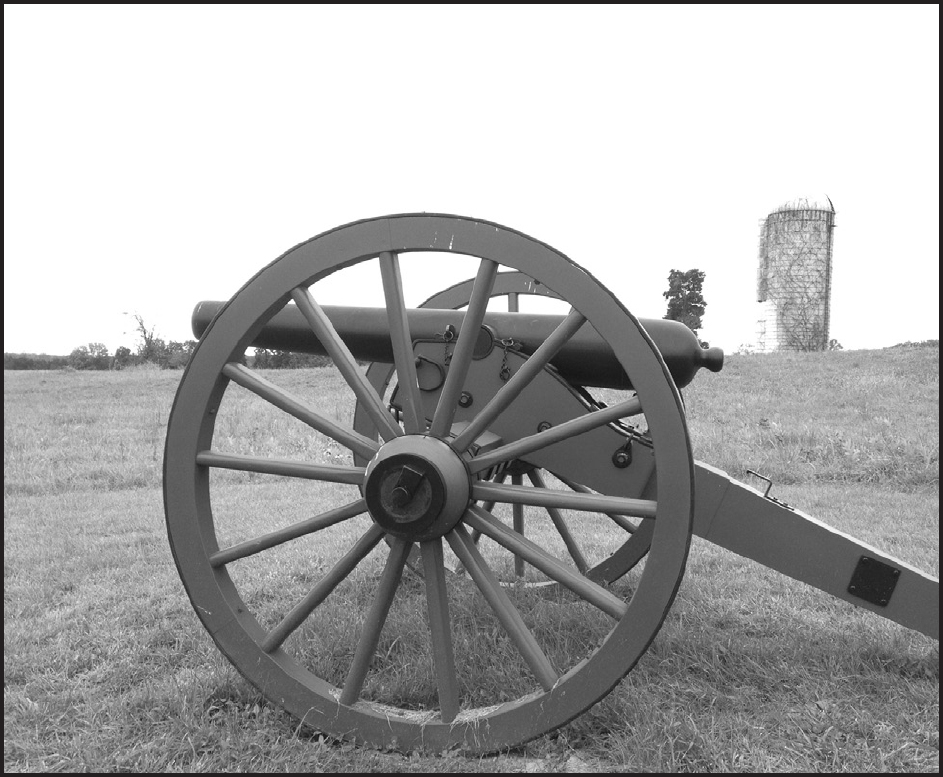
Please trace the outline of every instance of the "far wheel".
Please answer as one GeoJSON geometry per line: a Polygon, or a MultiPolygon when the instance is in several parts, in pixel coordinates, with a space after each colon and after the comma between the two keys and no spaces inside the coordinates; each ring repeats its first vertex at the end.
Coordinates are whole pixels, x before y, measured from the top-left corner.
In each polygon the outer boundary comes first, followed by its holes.
{"type": "Polygon", "coordinates": [[[690,543],[693,500],[693,462],[679,395],[655,346],[630,314],[584,270],[541,242],[495,224],[452,216],[417,214],[367,220],[331,230],[289,251],[260,272],[229,301],[206,330],[183,376],[170,416],[164,464],[164,497],[169,539],[180,576],[197,614],[223,653],[266,697],[317,729],[384,748],[489,752],[512,747],[559,727],[601,699],[640,659],[665,619],[680,583],[690,543]],[[607,341],[631,380],[638,396],[472,457],[468,449],[481,430],[512,411],[516,397],[577,329],[588,322],[607,341]],[[523,273],[565,297],[573,309],[555,332],[457,438],[450,435],[455,409],[500,263],[523,273]],[[579,447],[579,434],[644,411],[654,448],[658,500],[480,481],[477,474],[555,443],[579,447]],[[566,560],[502,524],[479,505],[488,502],[649,518],[655,527],[646,564],[628,601],[570,569],[566,560]],[[422,415],[399,265],[401,254],[425,251],[477,257],[478,270],[438,405],[429,424],[422,415]],[[308,403],[242,364],[242,356],[260,327],[289,301],[294,301],[380,432],[380,443],[329,417],[328,398],[308,403]],[[394,419],[315,297],[320,280],[369,260],[377,260],[384,290],[398,381],[405,396],[402,425],[394,419]],[[303,454],[277,459],[256,452],[261,438],[231,452],[241,419],[217,421],[219,412],[238,392],[310,427],[312,440],[328,440],[369,460],[366,467],[320,462],[303,454]],[[526,597],[502,587],[470,536],[476,530],[487,536],[570,591],[567,623],[575,631],[564,652],[551,647],[557,631],[545,602],[529,610],[526,597]],[[404,655],[382,637],[416,615],[416,595],[425,600],[426,625],[404,655]],[[294,510],[329,502],[346,487],[349,501],[287,524],[270,513],[271,502],[294,510]],[[519,684],[487,686],[488,675],[469,674],[465,665],[494,659],[519,684]],[[447,545],[469,571],[470,581],[446,580],[443,550],[447,545]],[[424,575],[402,576],[410,550],[419,545],[424,575]],[[350,539],[340,546],[320,540],[335,528],[350,539]],[[494,628],[466,628],[469,615],[495,623],[494,628]],[[292,494],[284,503],[275,499],[281,487],[292,494]],[[408,668],[410,680],[390,689],[408,668]]]}
{"type": "MultiPolygon", "coordinates": [[[[580,573],[600,582],[609,583],[621,578],[637,565],[648,552],[654,527],[651,520],[633,520],[624,516],[612,515],[606,516],[626,533],[609,553],[600,558],[588,558],[573,535],[562,512],[554,508],[538,509],[538,516],[527,516],[523,505],[515,504],[512,509],[514,530],[521,534],[533,534],[533,529],[525,529],[533,517],[542,520],[540,513],[546,513],[554,529],[566,546],[570,560],[580,573]]],[[[507,312],[519,312],[520,296],[538,296],[561,300],[559,295],[521,272],[498,272],[491,290],[490,298],[507,297],[507,312]]],[[[475,284],[472,278],[436,293],[421,304],[421,308],[458,310],[468,305],[475,284]]],[[[396,373],[395,366],[375,361],[366,370],[367,379],[381,397],[385,396],[396,373]]],[[[353,420],[355,430],[372,439],[378,439],[378,432],[364,403],[357,401],[353,420]]],[[[548,477],[556,477],[541,468],[525,467],[510,477],[513,485],[521,485],[525,476],[535,487],[546,488],[548,477]]],[[[514,580],[527,584],[523,557],[514,556],[514,580]]],[[[593,493],[589,489],[564,477],[560,481],[568,488],[583,493],[593,493]]],[[[364,466],[367,460],[355,452],[352,457],[357,465],[364,466]]],[[[483,508],[491,512],[495,502],[486,502],[483,508]]],[[[542,576],[536,585],[544,585],[551,581],[542,576]]],[[[474,530],[471,537],[477,543],[481,535],[474,530]]],[[[412,562],[418,562],[418,552],[414,552],[412,562]]],[[[455,571],[464,572],[464,568],[459,564],[455,571]]]]}

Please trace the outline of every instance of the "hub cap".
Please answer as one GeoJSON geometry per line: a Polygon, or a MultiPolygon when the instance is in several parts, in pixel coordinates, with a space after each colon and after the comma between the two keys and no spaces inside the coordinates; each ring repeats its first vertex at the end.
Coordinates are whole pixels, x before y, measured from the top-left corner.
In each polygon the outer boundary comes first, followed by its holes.
{"type": "Polygon", "coordinates": [[[410,435],[397,438],[383,445],[366,469],[364,494],[370,514],[376,523],[391,534],[405,540],[420,542],[444,536],[461,518],[468,505],[470,493],[468,471],[462,459],[446,444],[437,438],[420,435],[410,435]]]}

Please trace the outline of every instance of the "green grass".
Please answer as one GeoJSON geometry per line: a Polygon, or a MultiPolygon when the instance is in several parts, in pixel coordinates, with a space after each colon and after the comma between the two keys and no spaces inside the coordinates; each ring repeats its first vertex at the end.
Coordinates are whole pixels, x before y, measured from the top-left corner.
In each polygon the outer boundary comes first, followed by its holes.
{"type": "MultiPolygon", "coordinates": [[[[164,433],[179,373],[139,370],[118,373],[4,372],[4,730],[6,771],[316,771],[404,772],[595,771],[759,771],[936,772],[939,768],[939,643],[696,539],[681,590],[662,630],[639,664],[610,695],[568,725],[511,753],[486,758],[389,753],[356,747],[309,730],[267,701],[224,660],[198,621],[180,583],[166,539],[160,490],[164,433]]],[[[939,347],[814,354],[732,355],[720,375],[702,374],[684,393],[696,457],[756,486],[747,468],[774,479],[772,494],[933,574],[938,574],[939,347]]],[[[457,579],[450,584],[462,694],[469,705],[518,696],[529,687],[518,657],[473,589],[457,579]]],[[[224,473],[213,501],[224,535],[247,536],[273,520],[286,524],[350,499],[349,487],[284,482],[258,475],[224,473]]],[[[368,680],[367,696],[420,707],[434,697],[425,662],[422,583],[408,570],[368,680]]],[[[216,445],[236,451],[300,457],[321,463],[347,462],[341,447],[244,395],[232,394],[221,411],[216,445]]],[[[293,650],[310,650],[318,672],[339,682],[384,554],[373,554],[317,614],[332,635],[326,641],[312,625],[293,637],[293,650]]],[[[330,544],[345,545],[356,533],[354,525],[331,529],[331,537],[301,541],[232,566],[234,576],[248,585],[278,572],[278,585],[258,588],[273,603],[297,597],[330,561],[330,544]]],[[[518,603],[554,662],[566,664],[589,650],[604,630],[571,601],[518,591],[518,603]]],[[[320,411],[349,423],[353,402],[329,369],[270,373],[279,384],[316,402],[320,411]]],[[[598,527],[587,520],[584,541],[598,527]]]]}
{"type": "Polygon", "coordinates": [[[880,351],[844,351],[815,354],[730,355],[719,376],[704,375],[683,392],[691,424],[695,457],[727,471],[736,478],[747,479],[746,469],[756,470],[779,483],[833,482],[893,486],[906,490],[937,486],[939,481],[939,346],[916,349],[888,349],[880,351]]]}

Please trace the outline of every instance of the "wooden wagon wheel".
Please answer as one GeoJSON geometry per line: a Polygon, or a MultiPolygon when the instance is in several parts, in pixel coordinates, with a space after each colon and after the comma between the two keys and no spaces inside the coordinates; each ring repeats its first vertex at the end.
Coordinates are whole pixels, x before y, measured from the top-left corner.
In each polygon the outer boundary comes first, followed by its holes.
{"type": "MultiPolygon", "coordinates": [[[[357,222],[326,232],[296,247],[259,272],[221,310],[202,337],[180,383],[169,421],[164,462],[164,499],[169,538],[177,568],[195,610],[221,651],[266,697],[317,729],[380,747],[491,752],[519,744],[567,723],[607,694],[642,656],[666,617],[682,577],[690,541],[693,504],[693,461],[678,392],[653,342],[620,303],[587,272],[555,250],[524,235],[492,223],[446,215],[406,214],[357,222]],[[512,408],[516,394],[584,322],[592,326],[609,343],[637,392],[638,397],[473,457],[468,453],[476,424],[486,425],[512,408]],[[489,483],[476,477],[495,464],[552,444],[577,445],[580,433],[644,410],[654,447],[658,499],[649,500],[489,483]],[[573,307],[564,321],[463,433],[445,443],[498,266],[519,270],[564,297],[573,307]],[[651,550],[628,602],[568,568],[544,549],[511,531],[471,502],[477,500],[617,513],[655,519],[651,550]],[[416,411],[420,404],[397,255],[420,250],[478,257],[479,269],[437,409],[428,430],[416,411]],[[295,302],[382,434],[379,444],[323,415],[319,406],[304,403],[243,365],[241,357],[263,324],[291,300],[295,302]],[[404,426],[395,422],[308,287],[342,269],[378,257],[399,381],[406,391],[404,426]],[[226,453],[216,445],[216,413],[234,384],[371,461],[366,467],[315,464],[303,459],[274,459],[252,453],[226,453]],[[547,657],[539,620],[528,625],[511,593],[499,585],[469,536],[477,528],[574,593],[572,605],[607,624],[600,636],[585,643],[585,653],[547,657]],[[231,469],[296,482],[351,484],[354,498],[344,506],[222,546],[216,513],[226,501],[211,495],[211,486],[225,487],[231,469]],[[413,544],[421,546],[431,697],[425,702],[402,703],[373,681],[394,646],[380,655],[377,650],[393,600],[407,595],[402,571],[413,544]],[[444,576],[443,539],[469,570],[475,596],[484,595],[503,642],[521,662],[523,690],[511,699],[501,688],[489,699],[474,691],[479,678],[462,679],[466,646],[453,637],[459,625],[449,611],[462,595],[444,576]],[[345,553],[329,561],[312,559],[307,593],[273,613],[268,608],[275,597],[242,584],[238,565],[251,562],[265,568],[267,554],[361,519],[368,521],[345,553]],[[369,604],[356,617],[361,624],[349,655],[339,648],[340,635],[309,633],[309,627],[367,556],[382,558],[382,572],[360,584],[369,604]],[[318,674],[316,644],[338,656],[342,672],[318,674]]],[[[282,590],[275,564],[254,582],[282,590]]]]}
{"type": "MultiPolygon", "coordinates": [[[[650,546],[653,527],[651,521],[631,521],[620,516],[608,516],[627,532],[628,536],[612,553],[604,558],[588,561],[583,558],[579,548],[573,547],[572,555],[576,557],[581,574],[609,584],[622,577],[637,565],[647,553],[650,546]]],[[[490,298],[507,297],[507,312],[518,312],[521,296],[537,296],[559,300],[564,298],[521,272],[498,272],[490,294],[490,298]]],[[[469,279],[453,285],[431,296],[418,306],[424,308],[457,310],[469,304],[475,279],[469,279]]],[[[366,372],[367,379],[380,396],[384,396],[396,373],[395,366],[380,362],[372,362],[366,372]]],[[[354,430],[372,439],[379,439],[379,433],[365,405],[358,399],[354,414],[354,430]]],[[[548,476],[559,477],[536,467],[534,471],[510,475],[511,485],[522,485],[525,475],[534,485],[545,487],[548,476]]],[[[514,530],[524,535],[525,518],[524,505],[517,504],[512,507],[514,530]]],[[[567,535],[566,542],[573,543],[563,517],[553,508],[549,508],[551,520],[559,533],[567,535]]],[[[524,581],[524,561],[522,557],[514,556],[514,576],[517,581],[524,581]]],[[[591,490],[564,477],[561,482],[573,490],[589,494],[591,490]]],[[[354,451],[353,460],[359,466],[365,466],[368,460],[354,451]]],[[[472,538],[477,542],[481,532],[473,531],[472,538]]],[[[493,501],[484,504],[486,510],[492,509],[493,501]]]]}

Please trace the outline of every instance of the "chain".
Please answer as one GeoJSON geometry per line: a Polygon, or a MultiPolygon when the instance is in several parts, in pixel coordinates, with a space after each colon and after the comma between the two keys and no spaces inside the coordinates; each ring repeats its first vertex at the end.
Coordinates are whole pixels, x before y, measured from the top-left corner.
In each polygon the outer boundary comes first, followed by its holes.
{"type": "Polygon", "coordinates": [[[444,342],[444,364],[449,366],[452,356],[449,350],[450,344],[455,340],[456,334],[455,328],[449,323],[441,336],[444,342]]]}
{"type": "Polygon", "coordinates": [[[512,339],[508,338],[498,341],[498,343],[503,350],[503,358],[499,374],[500,380],[507,382],[511,376],[511,372],[508,363],[508,350],[519,345],[517,342],[512,339]]]}

